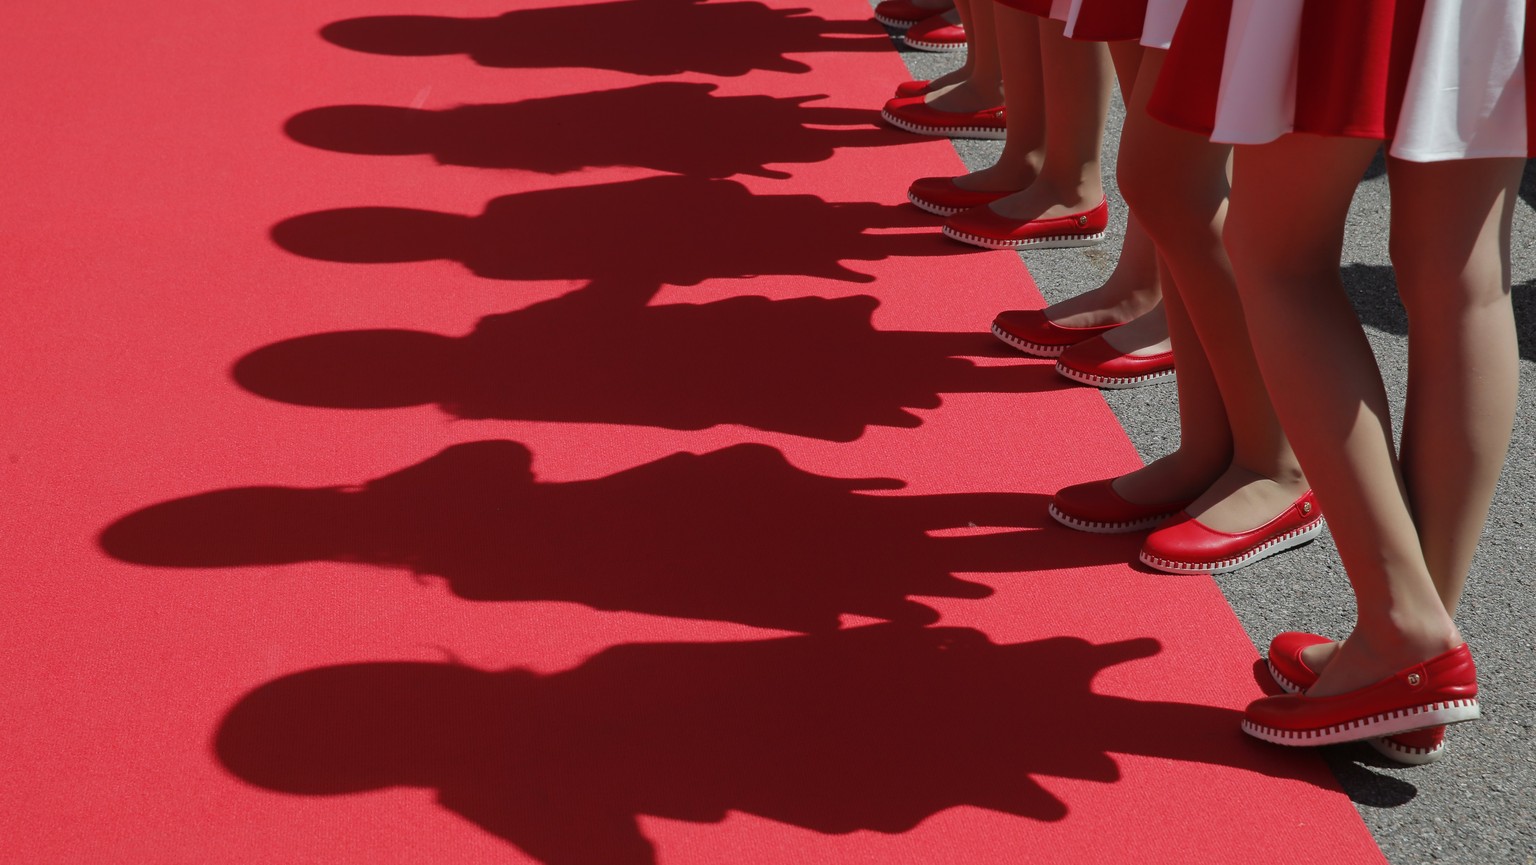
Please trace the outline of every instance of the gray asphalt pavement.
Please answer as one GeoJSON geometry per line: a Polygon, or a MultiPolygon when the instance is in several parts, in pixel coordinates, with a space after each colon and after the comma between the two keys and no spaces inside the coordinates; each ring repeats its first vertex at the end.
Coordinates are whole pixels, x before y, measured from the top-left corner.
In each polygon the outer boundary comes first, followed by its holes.
{"type": "MultiPolygon", "coordinates": [[[[1536,861],[1536,635],[1536,403],[1536,161],[1529,163],[1514,226],[1513,281],[1521,350],[1520,410],[1510,455],[1457,621],[1478,658],[1484,719],[1451,729],[1445,759],[1425,767],[1407,767],[1383,759],[1362,744],[1324,748],[1325,756],[1393,865],[1460,862],[1469,865],[1533,865],[1536,861]]],[[[1255,645],[1262,649],[1276,632],[1299,629],[1343,636],[1353,623],[1353,600],[1331,539],[1327,538],[1216,579],[1255,645]]],[[[1342,265],[1345,281],[1381,365],[1400,420],[1407,367],[1406,317],[1396,295],[1387,253],[1389,198],[1380,157],[1358,188],[1350,216],[1342,265]]],[[[1126,209],[1114,181],[1114,158],[1124,109],[1117,97],[1109,118],[1106,177],[1114,218],[1106,244],[1082,250],[1045,250],[1022,256],[1049,304],[1100,284],[1112,269],[1124,230],[1126,209]]],[[[1177,445],[1176,394],[1172,385],[1103,393],[1143,457],[1150,461],[1177,445]]],[[[960,57],[900,49],[914,78],[932,78],[958,64],[960,57]]],[[[971,170],[989,165],[1001,150],[1001,142],[956,141],[957,150],[971,170]]],[[[977,328],[987,328],[992,310],[978,311],[977,328]]]]}

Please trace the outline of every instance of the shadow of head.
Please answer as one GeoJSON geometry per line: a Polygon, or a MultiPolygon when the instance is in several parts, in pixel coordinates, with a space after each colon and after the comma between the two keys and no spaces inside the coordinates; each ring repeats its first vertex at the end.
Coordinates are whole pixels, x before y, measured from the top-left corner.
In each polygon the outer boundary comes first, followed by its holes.
{"type": "Polygon", "coordinates": [[[450,337],[418,331],[381,329],[324,333],[289,339],[253,351],[236,362],[231,373],[234,380],[247,391],[276,401],[305,406],[356,409],[388,409],[431,404],[441,399],[456,366],[457,341],[450,337]]]}

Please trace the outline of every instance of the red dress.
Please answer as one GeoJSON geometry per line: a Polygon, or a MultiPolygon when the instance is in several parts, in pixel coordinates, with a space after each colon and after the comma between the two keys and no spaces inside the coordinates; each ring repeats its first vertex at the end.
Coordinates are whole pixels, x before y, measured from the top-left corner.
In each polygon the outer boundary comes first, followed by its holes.
{"type": "Polygon", "coordinates": [[[1291,132],[1390,140],[1393,157],[1417,161],[1488,157],[1529,157],[1536,130],[1532,125],[1536,75],[1526,57],[1536,35],[1528,24],[1529,0],[1189,0],[1147,110],[1157,119],[1225,143],[1262,144],[1291,132]]]}

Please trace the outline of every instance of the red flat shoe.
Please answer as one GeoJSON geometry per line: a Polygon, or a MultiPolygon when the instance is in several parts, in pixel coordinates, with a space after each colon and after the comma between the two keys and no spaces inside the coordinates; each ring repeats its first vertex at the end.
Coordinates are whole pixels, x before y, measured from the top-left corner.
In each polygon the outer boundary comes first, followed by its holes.
{"type": "Polygon", "coordinates": [[[947,221],[943,229],[945,235],[965,243],[986,248],[1014,248],[1037,249],[1091,246],[1102,242],[1108,222],[1107,199],[1089,210],[1060,217],[1044,218],[1021,222],[1001,215],[989,206],[975,207],[956,214],[947,221]]]}
{"type": "MultiPolygon", "coordinates": [[[[1267,656],[1267,666],[1272,677],[1282,689],[1291,694],[1302,693],[1316,683],[1319,673],[1306,664],[1302,657],[1302,651],[1310,646],[1333,642],[1329,638],[1306,632],[1283,632],[1272,639],[1267,656]]],[[[1423,765],[1437,761],[1444,756],[1445,726],[1437,725],[1429,728],[1366,741],[1369,745],[1382,755],[1397,762],[1414,765],[1423,765]]]]}
{"type": "Polygon", "coordinates": [[[998,314],[992,325],[992,333],[1003,342],[1026,354],[1039,357],[1057,357],[1069,347],[1122,325],[1116,324],[1081,327],[1070,327],[1057,324],[1048,318],[1044,310],[1010,310],[998,314]]]}
{"type": "Polygon", "coordinates": [[[898,84],[895,90],[895,98],[906,98],[925,95],[932,89],[932,80],[910,80],[898,84]]]}
{"type": "Polygon", "coordinates": [[[1343,694],[1324,697],[1286,695],[1262,698],[1247,706],[1241,728],[1250,735],[1277,744],[1291,746],[1311,746],[1372,739],[1480,718],[1477,696],[1476,668],[1467,645],[1463,645],[1403,670],[1371,686],[1343,694]]]}
{"type": "Polygon", "coordinates": [[[1113,479],[1105,479],[1066,487],[1056,493],[1049,507],[1050,515],[1065,526],[1081,531],[1102,534],[1117,534],[1139,531],[1156,525],[1189,505],[1190,500],[1149,504],[1137,504],[1124,499],[1112,488],[1113,479]]]}
{"type": "Polygon", "coordinates": [[[913,182],[908,191],[909,201],[920,209],[941,216],[948,216],[969,208],[984,205],[1013,193],[1015,191],[989,191],[967,190],[956,185],[952,177],[924,177],[913,182]]]}
{"type": "Polygon", "coordinates": [[[903,40],[908,47],[929,52],[944,52],[965,51],[968,47],[964,26],[959,20],[957,13],[950,11],[926,19],[908,28],[903,35],[903,40]]]}
{"type": "Polygon", "coordinates": [[[953,9],[953,3],[937,7],[919,5],[911,0],[883,0],[875,6],[874,16],[877,21],[895,29],[905,30],[925,20],[953,9]]]}
{"type": "Polygon", "coordinates": [[[974,112],[947,112],[934,108],[926,102],[923,95],[899,98],[887,101],[880,116],[888,123],[909,132],[925,136],[1000,140],[1006,136],[1006,110],[1001,106],[974,112]]]}
{"type": "Polygon", "coordinates": [[[1280,514],[1257,529],[1236,533],[1222,532],[1209,528],[1187,513],[1181,513],[1150,534],[1146,540],[1140,553],[1140,560],[1149,567],[1168,573],[1223,573],[1235,570],[1285,550],[1311,541],[1322,530],[1322,516],[1313,492],[1309,490],[1280,514]]]}
{"type": "Polygon", "coordinates": [[[1113,347],[1103,338],[1090,338],[1070,347],[1059,356],[1056,366],[1057,373],[1074,381],[1103,389],[1125,389],[1153,385],[1175,380],[1175,359],[1172,351],[1146,355],[1126,354],[1113,347]]]}

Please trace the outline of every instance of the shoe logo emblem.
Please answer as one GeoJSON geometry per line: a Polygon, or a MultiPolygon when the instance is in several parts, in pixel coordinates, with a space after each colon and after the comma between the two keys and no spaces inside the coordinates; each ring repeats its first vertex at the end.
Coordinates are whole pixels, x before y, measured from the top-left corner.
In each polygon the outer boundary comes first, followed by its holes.
{"type": "Polygon", "coordinates": [[[1309,502],[1304,502],[1302,505],[1302,513],[1304,516],[1310,514],[1312,510],[1312,504],[1309,502]]]}
{"type": "Polygon", "coordinates": [[[1077,217],[1077,223],[1079,227],[1083,227],[1087,225],[1088,219],[1087,215],[1081,215],[1077,217]]]}
{"type": "Polygon", "coordinates": [[[1417,686],[1421,683],[1422,679],[1421,675],[1417,673],[1413,673],[1408,676],[1407,681],[1410,686],[1417,686]]]}

